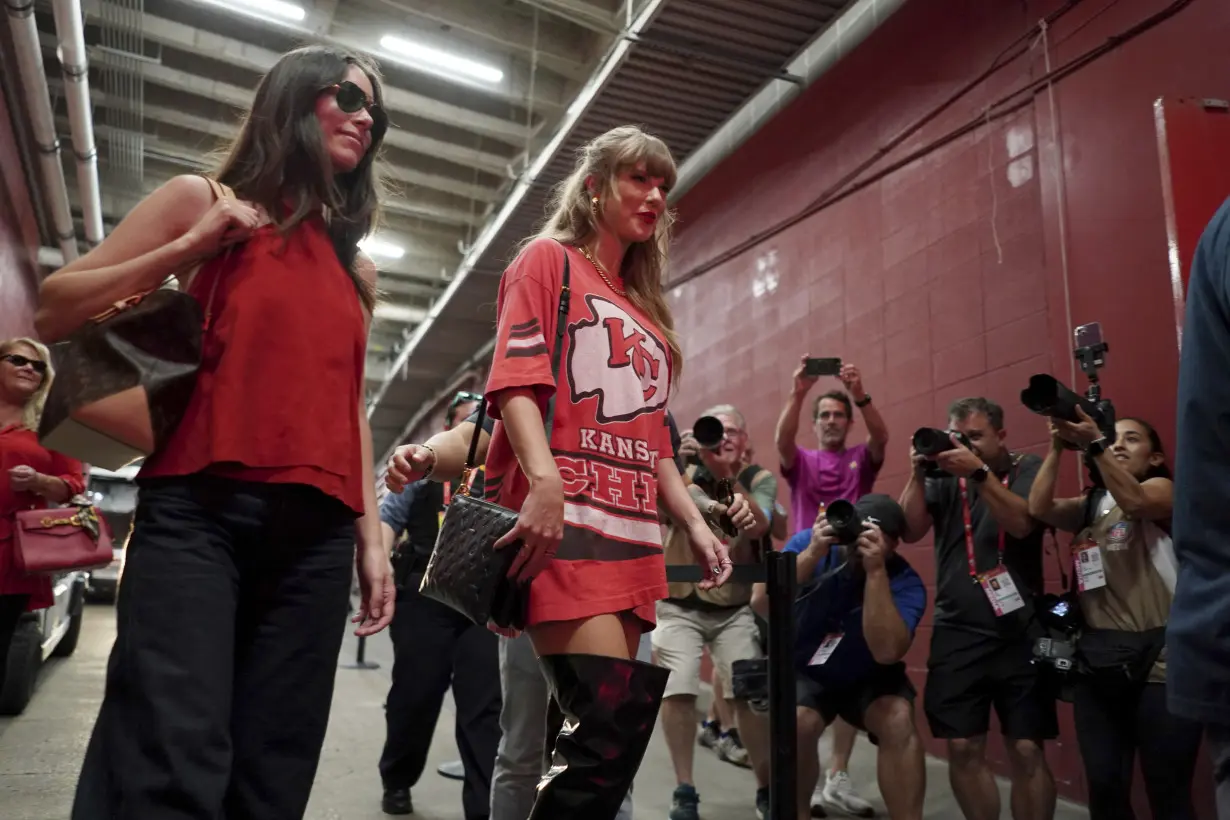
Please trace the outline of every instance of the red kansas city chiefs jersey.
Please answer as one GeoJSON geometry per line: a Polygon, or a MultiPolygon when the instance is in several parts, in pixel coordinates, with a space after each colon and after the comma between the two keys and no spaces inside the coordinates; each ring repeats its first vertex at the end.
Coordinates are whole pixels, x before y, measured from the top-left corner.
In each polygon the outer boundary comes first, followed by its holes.
{"type": "MultiPolygon", "coordinates": [[[[557,397],[550,443],[563,484],[568,528],[556,558],[531,586],[529,624],[584,618],[599,614],[632,610],[650,625],[654,622],[653,604],[667,594],[657,507],[657,465],[673,455],[665,416],[672,363],[661,332],[629,299],[614,293],[580,252],[548,239],[533,240],[502,276],[497,305],[500,325],[487,390],[490,415],[499,420],[498,393],[511,388],[533,388],[544,415],[551,395],[557,397]],[[557,385],[551,368],[565,255],[569,257],[571,298],[557,385]]],[[[495,425],[487,459],[487,499],[511,509],[519,509],[529,490],[501,423],[495,425]]]]}

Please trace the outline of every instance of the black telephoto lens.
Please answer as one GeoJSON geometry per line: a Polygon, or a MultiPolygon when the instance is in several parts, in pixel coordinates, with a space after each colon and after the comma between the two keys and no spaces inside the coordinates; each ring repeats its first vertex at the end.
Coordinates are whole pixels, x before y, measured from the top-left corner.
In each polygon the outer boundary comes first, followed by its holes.
{"type": "Polygon", "coordinates": [[[1034,413],[1075,423],[1080,421],[1075,408],[1089,404],[1085,399],[1068,388],[1052,376],[1047,374],[1036,374],[1030,378],[1029,386],[1021,392],[1021,400],[1024,406],[1034,413]]]}
{"type": "Polygon", "coordinates": [[[698,444],[702,449],[715,450],[721,446],[725,435],[725,428],[721,421],[715,417],[705,416],[698,419],[693,425],[692,433],[698,444]]]}
{"type": "Polygon", "coordinates": [[[862,524],[852,503],[844,500],[836,500],[826,507],[825,514],[828,522],[834,531],[837,544],[846,545],[851,545],[855,543],[862,532],[862,524]]]}
{"type": "Polygon", "coordinates": [[[927,457],[931,457],[955,448],[948,431],[926,427],[917,429],[913,436],[912,443],[915,450],[921,455],[927,457]]]}

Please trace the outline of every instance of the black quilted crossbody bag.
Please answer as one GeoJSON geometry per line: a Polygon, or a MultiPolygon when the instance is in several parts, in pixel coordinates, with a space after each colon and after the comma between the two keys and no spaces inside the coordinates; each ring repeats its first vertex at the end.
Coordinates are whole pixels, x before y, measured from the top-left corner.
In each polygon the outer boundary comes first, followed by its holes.
{"type": "MultiPolygon", "coordinates": [[[[523,543],[519,541],[498,550],[493,544],[513,528],[518,518],[518,512],[470,495],[469,484],[475,465],[478,440],[485,418],[486,399],[479,403],[478,416],[470,444],[460,487],[449,504],[420,586],[420,593],[453,609],[478,625],[485,625],[490,621],[503,628],[523,629],[527,616],[530,584],[516,582],[508,577],[508,572],[523,543]]],[[[557,384],[570,301],[570,264],[565,251],[552,364],[553,379],[557,384]]],[[[554,394],[548,404],[545,425],[548,443],[552,432],[555,401],[554,394]]]]}

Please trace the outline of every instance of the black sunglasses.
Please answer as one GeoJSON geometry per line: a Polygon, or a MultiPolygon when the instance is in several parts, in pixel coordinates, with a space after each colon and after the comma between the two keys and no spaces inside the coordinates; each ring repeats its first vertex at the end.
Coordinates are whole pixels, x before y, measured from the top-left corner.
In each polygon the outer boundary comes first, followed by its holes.
{"type": "Polygon", "coordinates": [[[368,97],[367,93],[356,84],[350,81],[343,81],[324,89],[334,92],[338,107],[343,113],[354,114],[365,108],[373,121],[371,129],[373,143],[380,141],[385,135],[388,125],[388,116],[379,105],[368,97]]]}
{"type": "Polygon", "coordinates": [[[5,354],[2,358],[10,362],[14,367],[19,368],[26,366],[30,366],[35,372],[41,375],[45,375],[47,371],[48,367],[47,363],[41,360],[33,359],[17,354],[5,354]]]}

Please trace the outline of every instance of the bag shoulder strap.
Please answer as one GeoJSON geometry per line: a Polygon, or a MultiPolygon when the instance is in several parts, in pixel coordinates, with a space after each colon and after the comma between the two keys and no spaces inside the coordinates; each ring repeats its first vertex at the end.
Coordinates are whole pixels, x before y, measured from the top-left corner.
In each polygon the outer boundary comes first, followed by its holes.
{"type": "MultiPolygon", "coordinates": [[[[549,444],[553,425],[560,364],[571,298],[570,287],[570,259],[565,249],[562,279],[557,314],[555,344],[552,356],[552,376],[556,389],[549,401],[544,420],[544,426],[549,444]]],[[[462,483],[458,493],[468,493],[469,479],[475,467],[478,442],[485,421],[487,400],[485,396],[479,404],[475,429],[472,435],[462,475],[462,483]]]]}

